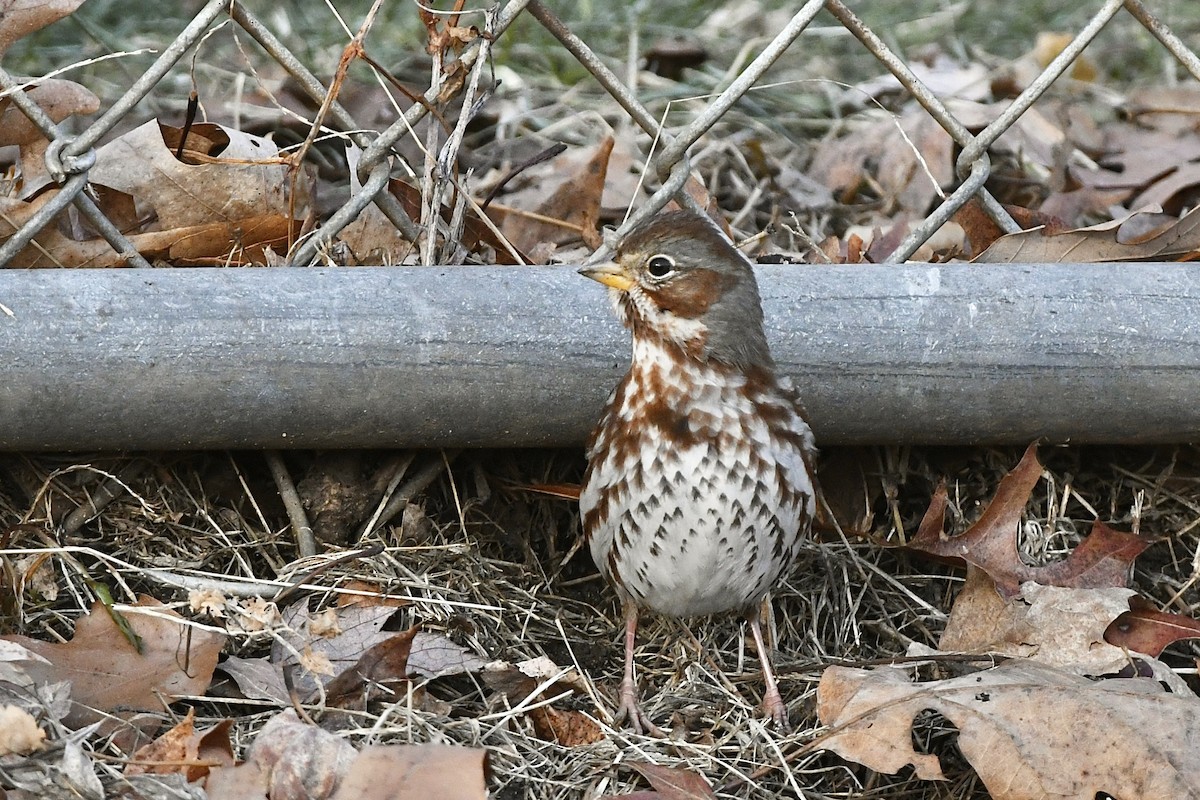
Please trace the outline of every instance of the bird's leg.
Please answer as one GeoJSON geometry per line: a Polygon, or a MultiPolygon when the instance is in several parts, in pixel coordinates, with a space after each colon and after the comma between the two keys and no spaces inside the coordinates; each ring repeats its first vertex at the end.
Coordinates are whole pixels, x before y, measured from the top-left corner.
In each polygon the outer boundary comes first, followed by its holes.
{"type": "Polygon", "coordinates": [[[619,694],[619,706],[613,723],[618,724],[627,719],[635,732],[658,737],[665,737],[665,733],[651,722],[650,718],[642,711],[638,699],[638,691],[634,676],[634,652],[639,613],[637,606],[631,602],[625,602],[623,609],[625,628],[625,668],[619,694]]]}
{"type": "MultiPolygon", "coordinates": [[[[783,702],[762,633],[759,610],[756,609],[747,614],[748,620],[755,643],[763,673],[765,686],[762,707],[763,714],[775,723],[776,727],[781,731],[789,730],[787,709],[783,702]]],[[[764,604],[770,601],[764,600],[764,604]]]]}

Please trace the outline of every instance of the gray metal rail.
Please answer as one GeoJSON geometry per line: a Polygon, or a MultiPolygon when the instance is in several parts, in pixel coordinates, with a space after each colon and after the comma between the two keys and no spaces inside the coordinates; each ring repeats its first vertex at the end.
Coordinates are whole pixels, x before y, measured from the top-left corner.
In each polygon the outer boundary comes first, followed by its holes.
{"type": "MultiPolygon", "coordinates": [[[[605,291],[566,268],[444,267],[439,268],[66,270],[0,270],[0,450],[576,445],[582,442],[607,393],[625,369],[629,344],[606,305],[605,291]]],[[[1077,442],[1172,442],[1200,440],[1200,268],[1185,264],[1035,265],[761,266],[768,330],[777,359],[801,389],[820,443],[1023,443],[1040,436],[1077,442]]]]}

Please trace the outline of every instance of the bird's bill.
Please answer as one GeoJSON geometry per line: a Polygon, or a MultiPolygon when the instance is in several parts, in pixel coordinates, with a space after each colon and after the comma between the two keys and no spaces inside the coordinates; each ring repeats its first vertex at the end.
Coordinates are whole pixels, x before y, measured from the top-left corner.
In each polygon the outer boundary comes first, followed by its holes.
{"type": "Polygon", "coordinates": [[[614,262],[610,262],[593,266],[584,267],[578,270],[579,273],[612,288],[622,291],[627,291],[634,285],[635,281],[625,268],[614,262]]]}

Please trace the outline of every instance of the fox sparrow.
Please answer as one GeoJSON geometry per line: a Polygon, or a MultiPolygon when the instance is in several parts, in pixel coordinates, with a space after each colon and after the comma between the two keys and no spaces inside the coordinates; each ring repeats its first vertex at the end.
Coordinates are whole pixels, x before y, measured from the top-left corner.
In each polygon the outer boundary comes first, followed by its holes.
{"type": "Polygon", "coordinates": [[[786,713],[762,638],[757,607],[791,563],[814,512],[813,437],[789,382],[778,378],[765,336],[758,288],[750,263],[709,220],[684,211],[658,215],[629,234],[620,245],[613,263],[581,269],[582,274],[609,286],[617,312],[633,337],[632,366],[610,397],[589,444],[587,467],[580,498],[584,534],[599,570],[621,598],[625,625],[625,665],[617,720],[627,718],[635,730],[660,733],[639,706],[633,668],[635,638],[640,609],[681,617],[740,610],[747,615],[765,676],[763,711],[782,728],[787,724],[786,713]]]}

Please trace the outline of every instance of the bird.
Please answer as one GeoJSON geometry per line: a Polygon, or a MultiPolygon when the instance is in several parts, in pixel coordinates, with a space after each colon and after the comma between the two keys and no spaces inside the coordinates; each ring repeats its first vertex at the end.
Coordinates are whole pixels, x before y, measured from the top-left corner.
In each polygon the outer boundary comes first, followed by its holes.
{"type": "Polygon", "coordinates": [[[766,339],[759,290],[751,263],[709,218],[683,210],[655,215],[623,236],[610,263],[582,267],[578,272],[607,286],[615,311],[632,336],[632,363],[609,397],[587,444],[587,463],[579,498],[583,535],[600,573],[615,591],[622,605],[625,662],[615,723],[627,722],[636,733],[664,734],[641,708],[634,673],[635,640],[641,611],[683,618],[734,612],[745,614],[756,645],[764,680],[762,713],[779,728],[787,730],[787,714],[763,639],[758,608],[793,563],[814,516],[816,503],[815,442],[805,411],[789,380],[779,375],[766,339]]]}

